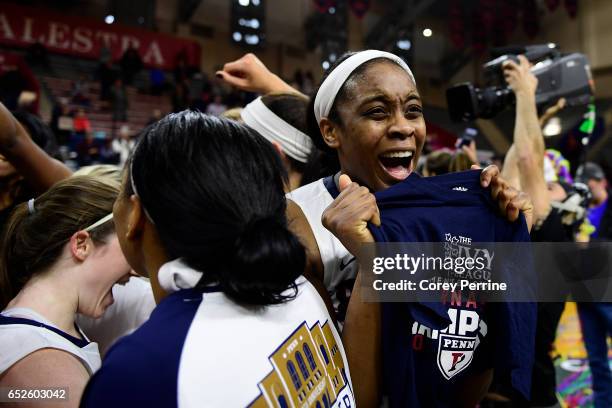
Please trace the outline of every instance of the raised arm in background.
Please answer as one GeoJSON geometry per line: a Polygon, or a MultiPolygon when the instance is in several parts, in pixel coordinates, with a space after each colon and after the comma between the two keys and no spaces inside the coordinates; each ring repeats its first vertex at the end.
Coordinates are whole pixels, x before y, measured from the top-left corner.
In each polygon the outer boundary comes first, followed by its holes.
{"type": "Polygon", "coordinates": [[[59,161],[51,157],[43,150],[35,144],[26,131],[10,112],[6,108],[1,102],[0,104],[0,152],[15,168],[33,189],[40,193],[45,191],[55,183],[70,176],[72,172],[69,168],[59,161]]]}
{"type": "Polygon", "coordinates": [[[252,53],[248,53],[236,60],[226,63],[222,69],[215,74],[229,84],[241,90],[265,94],[274,92],[295,93],[302,94],[299,91],[292,87],[284,81],[277,75],[273,73],[252,53]]]}
{"type": "Polygon", "coordinates": [[[535,96],[538,80],[530,71],[530,64],[523,55],[519,56],[520,64],[510,61],[504,63],[504,74],[506,81],[515,94],[516,100],[516,112],[513,143],[506,156],[502,174],[515,187],[527,193],[531,198],[534,208],[534,220],[541,220],[548,215],[550,208],[550,200],[544,174],[543,165],[545,146],[536,107],[535,96]]]}

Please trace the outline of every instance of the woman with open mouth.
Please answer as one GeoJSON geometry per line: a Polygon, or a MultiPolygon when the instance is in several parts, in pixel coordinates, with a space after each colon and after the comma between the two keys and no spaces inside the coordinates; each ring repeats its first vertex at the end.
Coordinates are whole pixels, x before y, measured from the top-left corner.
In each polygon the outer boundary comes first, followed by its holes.
{"type": "MultiPolygon", "coordinates": [[[[344,319],[357,270],[354,255],[362,243],[374,242],[367,223],[380,224],[380,216],[374,195],[409,178],[414,171],[425,141],[426,132],[422,103],[413,74],[404,61],[390,53],[372,50],[343,54],[325,74],[311,102],[309,123],[313,140],[318,147],[337,154],[341,169],[339,173],[302,187],[288,194],[289,202],[288,206],[290,225],[307,246],[308,261],[313,275],[323,281],[333,300],[340,320],[344,319]]],[[[373,330],[380,330],[380,315],[376,307],[363,308],[363,313],[353,317],[351,330],[343,335],[352,370],[360,373],[354,379],[357,402],[361,405],[375,406],[380,396],[377,386],[371,386],[380,380],[380,361],[360,356],[372,355],[368,345],[351,336],[359,331],[366,337],[373,330]]],[[[481,182],[483,187],[491,186],[493,197],[497,202],[503,215],[513,222],[519,215],[519,210],[524,211],[529,225],[532,205],[525,195],[510,187],[498,175],[500,170],[493,166],[482,171],[481,182]]],[[[478,378],[472,378],[466,389],[466,407],[475,401],[473,395],[482,395],[490,379],[484,374],[478,378]]]]}
{"type": "Polygon", "coordinates": [[[2,249],[0,253],[0,351],[0,386],[18,389],[37,387],[48,388],[51,383],[65,388],[62,395],[54,395],[54,400],[66,402],[66,406],[77,406],[88,378],[101,366],[98,344],[89,340],[75,323],[77,313],[98,319],[114,301],[112,291],[114,284],[126,284],[130,277],[130,268],[121,251],[112,219],[112,206],[118,193],[118,187],[87,176],[76,176],[59,182],[39,197],[18,205],[7,222],[2,239],[2,249]]]}

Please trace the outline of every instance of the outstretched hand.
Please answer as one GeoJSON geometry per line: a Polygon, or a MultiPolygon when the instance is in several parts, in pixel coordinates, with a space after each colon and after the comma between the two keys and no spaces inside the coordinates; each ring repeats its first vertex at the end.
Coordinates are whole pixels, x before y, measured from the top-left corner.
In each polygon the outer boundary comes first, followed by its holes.
{"type": "Polygon", "coordinates": [[[538,79],[530,70],[531,67],[529,62],[523,55],[519,55],[519,64],[518,64],[511,60],[504,61],[503,68],[504,77],[507,83],[517,96],[522,94],[534,96],[538,85],[538,79]]]}
{"type": "Polygon", "coordinates": [[[375,225],[380,226],[380,215],[374,195],[366,187],[360,186],[357,182],[352,182],[348,175],[341,175],[339,179],[339,186],[340,194],[323,213],[322,218],[323,225],[338,238],[351,254],[357,255],[360,245],[367,242],[374,242],[373,237],[367,226],[369,221],[375,225]]]}
{"type": "Polygon", "coordinates": [[[261,60],[251,53],[248,53],[236,60],[226,63],[222,70],[216,72],[216,76],[222,79],[229,84],[241,90],[264,94],[272,92],[281,92],[298,93],[300,92],[293,88],[276,75],[269,70],[261,60]]]}

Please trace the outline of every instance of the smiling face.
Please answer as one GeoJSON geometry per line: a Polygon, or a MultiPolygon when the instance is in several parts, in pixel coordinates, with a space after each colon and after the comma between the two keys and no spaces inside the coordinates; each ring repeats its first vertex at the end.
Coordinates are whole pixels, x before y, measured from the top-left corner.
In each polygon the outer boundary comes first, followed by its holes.
{"type": "Polygon", "coordinates": [[[382,60],[372,63],[360,74],[353,75],[344,86],[345,90],[344,96],[336,101],[336,108],[341,123],[336,123],[324,118],[321,128],[326,143],[337,150],[342,171],[375,191],[383,190],[407,178],[415,168],[425,140],[426,130],[421,101],[415,85],[408,74],[394,62],[382,60]]]}

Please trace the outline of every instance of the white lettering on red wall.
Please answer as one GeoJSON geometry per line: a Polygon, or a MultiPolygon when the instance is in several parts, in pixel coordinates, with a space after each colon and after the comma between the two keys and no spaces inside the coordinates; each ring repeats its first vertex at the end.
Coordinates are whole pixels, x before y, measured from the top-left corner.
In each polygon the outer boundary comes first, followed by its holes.
{"type": "Polygon", "coordinates": [[[178,55],[185,55],[189,64],[200,65],[200,47],[197,42],[172,36],[115,24],[111,26],[89,19],[64,16],[44,10],[3,3],[0,9],[0,44],[22,47],[27,47],[37,42],[42,43],[51,52],[73,55],[86,58],[98,59],[103,46],[109,49],[114,59],[118,60],[126,49],[132,47],[138,50],[146,66],[159,66],[165,69],[174,68],[178,55]]]}

